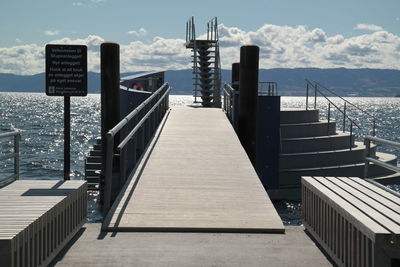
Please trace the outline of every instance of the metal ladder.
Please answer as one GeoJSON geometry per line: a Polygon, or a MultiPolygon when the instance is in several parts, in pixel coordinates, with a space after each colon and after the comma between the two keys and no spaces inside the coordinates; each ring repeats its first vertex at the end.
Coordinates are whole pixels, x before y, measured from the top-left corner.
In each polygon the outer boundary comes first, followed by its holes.
{"type": "Polygon", "coordinates": [[[205,107],[221,107],[221,68],[219,50],[218,25],[216,17],[207,23],[207,39],[196,39],[194,17],[192,17],[187,21],[186,28],[186,48],[190,49],[193,53],[193,69],[192,73],[194,74],[193,80],[194,90],[194,103],[200,103],[205,107]],[[201,97],[201,101],[197,100],[201,97]]]}

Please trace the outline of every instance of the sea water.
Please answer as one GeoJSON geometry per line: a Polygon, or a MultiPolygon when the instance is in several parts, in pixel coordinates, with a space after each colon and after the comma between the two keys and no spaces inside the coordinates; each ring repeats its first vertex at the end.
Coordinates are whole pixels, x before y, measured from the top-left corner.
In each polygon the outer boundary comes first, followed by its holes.
{"type": "MultiPolygon", "coordinates": [[[[9,93],[0,93],[0,133],[16,130],[21,132],[20,150],[21,154],[20,173],[21,179],[63,179],[63,131],[64,127],[63,112],[63,97],[49,97],[44,94],[34,93],[9,93]]],[[[91,94],[85,97],[71,97],[71,179],[84,179],[84,160],[100,135],[100,94],[91,94]]],[[[376,132],[377,136],[394,141],[400,142],[400,98],[362,98],[350,97],[346,99],[378,118],[376,132]]],[[[285,224],[299,224],[300,220],[301,205],[296,202],[283,201],[275,203],[285,224]]],[[[372,133],[373,120],[363,112],[347,105],[347,115],[354,119],[357,124],[363,127],[363,132],[353,125],[353,129],[358,135],[372,133]]],[[[96,202],[98,195],[95,191],[89,194],[89,204],[88,217],[89,221],[97,221],[101,219],[96,202]]],[[[306,99],[302,97],[281,97],[281,107],[292,107],[305,108],[306,99]]],[[[193,96],[170,95],[170,106],[179,106],[191,104],[193,100],[193,96]]],[[[13,161],[0,161],[0,180],[13,172],[13,161]]],[[[12,139],[0,140],[0,155],[11,152],[13,148],[12,139]]],[[[327,101],[318,98],[317,106],[321,111],[321,119],[327,119],[327,101]]],[[[335,119],[339,129],[343,124],[343,115],[333,108],[330,113],[331,119],[335,119]]],[[[384,152],[393,153],[400,157],[400,151],[383,146],[377,150],[384,152]]],[[[339,108],[343,108],[344,102],[338,98],[331,98],[339,108]]],[[[309,107],[314,109],[314,101],[310,98],[309,107]]],[[[400,191],[398,186],[392,184],[391,188],[400,191]]],[[[350,123],[346,121],[346,131],[349,131],[350,123]]]]}

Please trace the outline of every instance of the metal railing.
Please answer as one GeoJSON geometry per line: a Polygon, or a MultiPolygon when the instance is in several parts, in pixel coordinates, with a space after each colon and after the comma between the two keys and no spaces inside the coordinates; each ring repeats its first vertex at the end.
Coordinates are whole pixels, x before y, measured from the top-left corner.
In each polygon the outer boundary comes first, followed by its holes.
{"type": "MultiPolygon", "coordinates": [[[[341,97],[340,98],[344,100],[344,105],[343,110],[331,100],[329,98],[326,94],[321,91],[318,87],[325,89],[330,92],[337,96],[338,95],[327,88],[322,86],[316,82],[313,83],[306,79],[306,110],[308,110],[309,88],[310,84],[314,89],[314,109],[318,108],[317,107],[317,102],[318,92],[322,96],[328,101],[327,120],[328,121],[327,126],[327,134],[330,135],[331,109],[331,104],[338,111],[343,115],[343,119],[342,130],[344,134],[346,127],[346,120],[350,121],[349,133],[350,131],[349,138],[349,149],[351,150],[353,146],[353,126],[355,126],[361,131],[361,136],[365,136],[364,131],[360,125],[356,123],[353,119],[349,117],[346,113],[347,112],[346,103],[351,103],[341,97]]],[[[365,113],[371,116],[369,113],[365,113]]],[[[350,104],[354,106],[354,104],[350,104]]],[[[374,132],[375,135],[375,129],[374,132]]]]}
{"type": "Polygon", "coordinates": [[[386,145],[395,148],[400,148],[400,143],[383,139],[368,135],[364,137],[364,142],[366,146],[365,155],[365,157],[364,178],[368,178],[369,163],[371,162],[379,166],[390,170],[395,172],[400,173],[400,169],[398,166],[392,165],[390,164],[377,159],[371,156],[371,142],[373,142],[376,144],[386,145]]]}
{"type": "Polygon", "coordinates": [[[112,203],[113,171],[114,158],[119,155],[120,164],[119,179],[120,183],[125,183],[129,174],[126,169],[127,165],[127,156],[128,152],[133,155],[133,164],[136,164],[136,150],[139,149],[143,152],[146,146],[155,132],[160,122],[169,108],[169,93],[171,88],[167,82],[155,92],[139,106],[131,112],[106,134],[106,152],[105,150],[106,159],[104,173],[104,193],[103,210],[104,214],[107,213],[112,203]],[[124,136],[120,135],[120,139],[124,139],[115,145],[115,137],[122,132],[129,122],[135,122],[134,126],[132,130],[124,136]],[[125,150],[130,142],[129,151],[125,150]]]}
{"type": "Polygon", "coordinates": [[[276,82],[259,82],[258,95],[261,96],[277,96],[278,94],[278,87],[276,82]]]}
{"type": "Polygon", "coordinates": [[[0,187],[13,181],[19,179],[20,171],[19,172],[20,162],[20,157],[19,144],[21,139],[21,135],[19,131],[12,131],[14,132],[9,132],[0,134],[0,140],[2,139],[9,138],[13,138],[14,142],[14,149],[13,153],[6,154],[4,155],[0,155],[0,161],[11,159],[14,159],[14,173],[10,176],[0,180],[0,187]]]}
{"type": "Polygon", "coordinates": [[[238,114],[236,114],[239,110],[235,107],[238,105],[239,97],[239,92],[233,89],[230,84],[225,83],[223,89],[223,91],[224,99],[222,108],[235,130],[236,130],[237,122],[238,118],[238,114]]]}
{"type": "Polygon", "coordinates": [[[369,134],[376,135],[376,122],[384,123],[384,122],[368,112],[347,100],[325,86],[324,86],[319,83],[314,81],[312,82],[306,79],[306,111],[309,107],[310,85],[314,90],[314,109],[318,108],[317,107],[317,103],[318,93],[324,97],[328,102],[328,122],[330,119],[331,111],[330,109],[332,104],[343,116],[343,120],[342,129],[344,133],[346,126],[346,118],[350,123],[350,130],[352,130],[354,124],[361,132],[361,136],[365,136],[369,134]],[[351,106],[355,108],[370,118],[371,118],[373,123],[371,133],[366,133],[364,129],[353,120],[347,114],[348,107],[346,106],[351,106]],[[336,97],[340,98],[343,102],[343,109],[340,108],[331,101],[328,96],[324,93],[318,88],[325,90],[336,97]]]}

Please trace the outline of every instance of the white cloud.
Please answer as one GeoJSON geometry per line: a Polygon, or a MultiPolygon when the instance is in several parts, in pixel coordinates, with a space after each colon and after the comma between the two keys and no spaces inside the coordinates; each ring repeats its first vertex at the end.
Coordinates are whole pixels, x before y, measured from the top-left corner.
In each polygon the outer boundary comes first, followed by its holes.
{"type": "Polygon", "coordinates": [[[108,1],[106,0],[91,0],[91,2],[96,3],[104,3],[108,1]]]}
{"type": "MultiPolygon", "coordinates": [[[[292,26],[265,25],[254,31],[248,32],[236,27],[230,27],[220,24],[219,29],[221,46],[220,48],[222,67],[228,69],[233,62],[238,62],[240,58],[240,45],[253,44],[260,46],[260,68],[285,68],[308,67],[331,68],[339,67],[356,68],[377,68],[400,69],[400,36],[391,33],[383,30],[347,37],[340,35],[329,35],[319,28],[309,29],[305,26],[292,26]]],[[[181,39],[171,39],[156,37],[149,43],[138,41],[120,45],[121,59],[121,72],[149,70],[183,69],[191,67],[191,51],[185,48],[185,41],[181,39]]],[[[6,48],[0,48],[0,73],[32,74],[44,71],[44,47],[33,44],[29,45],[19,45],[6,48]]],[[[90,71],[100,71],[100,44],[105,41],[102,37],[95,35],[90,35],[83,39],[60,38],[51,42],[59,44],[83,44],[88,46],[88,67],[90,71]]]]}
{"type": "Polygon", "coordinates": [[[126,32],[131,35],[134,35],[138,37],[145,36],[147,34],[147,30],[143,28],[140,28],[140,29],[136,31],[134,30],[126,32]]]}
{"type": "Polygon", "coordinates": [[[16,41],[18,43],[22,43],[22,40],[20,38],[16,38],[15,42],[16,41]]]}
{"type": "Polygon", "coordinates": [[[50,36],[54,36],[59,34],[59,30],[47,30],[43,33],[46,35],[50,36]]]}
{"type": "Polygon", "coordinates": [[[384,29],[380,26],[379,26],[372,24],[357,24],[355,28],[354,29],[358,30],[375,31],[381,31],[384,29]]]}
{"type": "Polygon", "coordinates": [[[83,3],[81,2],[73,2],[72,5],[75,6],[83,6],[83,3]]]}

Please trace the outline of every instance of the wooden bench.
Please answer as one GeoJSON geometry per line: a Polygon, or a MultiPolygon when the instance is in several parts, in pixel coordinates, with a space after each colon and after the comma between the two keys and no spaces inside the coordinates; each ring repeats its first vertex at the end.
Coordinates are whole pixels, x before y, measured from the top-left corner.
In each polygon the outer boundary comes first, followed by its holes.
{"type": "Polygon", "coordinates": [[[302,206],[303,222],[307,231],[311,234],[330,256],[338,266],[358,266],[362,267],[400,266],[400,198],[396,195],[363,179],[346,177],[302,177],[302,206]]]}
{"type": "Polygon", "coordinates": [[[18,180],[0,189],[0,266],[22,267],[23,266],[47,266],[50,262],[65,245],[77,232],[86,221],[87,207],[87,185],[85,181],[32,180],[18,180]]]}

